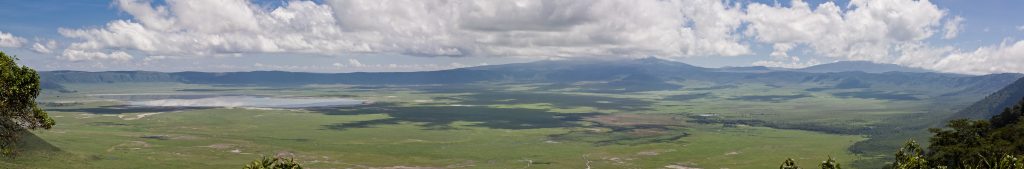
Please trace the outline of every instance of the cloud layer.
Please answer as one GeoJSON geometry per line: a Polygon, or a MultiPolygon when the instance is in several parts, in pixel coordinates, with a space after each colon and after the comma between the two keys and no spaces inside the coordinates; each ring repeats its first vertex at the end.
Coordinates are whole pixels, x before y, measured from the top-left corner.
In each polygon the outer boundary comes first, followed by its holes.
{"type": "MultiPolygon", "coordinates": [[[[793,1],[787,6],[752,3],[733,3],[715,0],[643,0],[631,1],[503,0],[459,1],[407,0],[326,0],[323,4],[307,1],[290,1],[283,5],[270,7],[257,5],[245,0],[215,0],[197,1],[169,0],[163,5],[141,0],[118,0],[115,5],[133,18],[128,20],[115,20],[101,27],[78,29],[61,28],[59,34],[78,41],[69,44],[59,58],[67,60],[132,60],[132,54],[154,56],[211,56],[253,53],[291,53],[325,55],[372,54],[395,54],[419,56],[526,57],[530,58],[616,56],[709,57],[755,55],[752,45],[763,44],[771,47],[770,58],[753,64],[786,67],[801,67],[822,63],[814,57],[832,60],[863,60],[966,73],[1024,72],[1024,68],[1012,66],[988,70],[984,63],[1014,60],[1021,57],[1016,51],[1018,43],[1006,43],[966,52],[946,47],[933,47],[926,43],[929,38],[953,39],[963,30],[964,17],[948,16],[946,11],[926,0],[853,0],[846,4],[825,3],[814,5],[798,0],[793,1]],[[1006,55],[1002,56],[977,56],[982,54],[1006,55]],[[951,62],[978,63],[974,64],[955,64],[951,62]]],[[[37,43],[32,46],[39,52],[51,51],[46,45],[37,43]]],[[[17,41],[0,34],[0,45],[17,41]]],[[[358,67],[361,63],[351,61],[345,65],[358,67]]]]}
{"type": "Polygon", "coordinates": [[[336,55],[352,53],[388,53],[431,56],[511,56],[536,57],[611,56],[639,56],[652,55],[675,56],[718,55],[734,56],[751,53],[747,46],[738,42],[734,33],[741,23],[739,10],[716,1],[707,0],[691,1],[548,1],[530,0],[516,1],[476,1],[334,0],[321,4],[308,1],[293,1],[279,7],[263,8],[243,0],[167,1],[166,5],[154,6],[146,1],[120,0],[115,3],[120,9],[133,16],[133,20],[119,20],[108,23],[105,27],[88,29],[63,29],[59,31],[63,36],[82,40],[70,45],[69,49],[82,52],[64,52],[64,58],[82,58],[78,54],[111,55],[112,50],[132,50],[154,55],[208,55],[242,53],[272,53],[279,52],[336,55]]]}
{"type": "Polygon", "coordinates": [[[1024,63],[1024,41],[1005,41],[998,45],[984,46],[972,51],[961,51],[949,46],[943,47],[929,47],[917,44],[910,44],[899,47],[903,53],[895,63],[899,64],[936,70],[947,72],[955,72],[969,74],[984,74],[1002,72],[1024,72],[1024,65],[1019,63],[1024,63]]]}

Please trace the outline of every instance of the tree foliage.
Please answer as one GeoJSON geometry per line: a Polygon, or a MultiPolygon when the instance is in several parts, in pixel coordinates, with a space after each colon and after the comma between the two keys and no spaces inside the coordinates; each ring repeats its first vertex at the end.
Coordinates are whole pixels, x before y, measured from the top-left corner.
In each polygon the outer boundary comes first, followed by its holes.
{"type": "Polygon", "coordinates": [[[15,59],[0,51],[0,155],[8,156],[14,154],[16,145],[21,134],[27,129],[35,129],[39,128],[48,129],[52,127],[55,123],[53,119],[49,117],[47,113],[38,107],[37,107],[35,99],[40,93],[40,84],[38,72],[26,66],[18,66],[15,59]]]}
{"type": "Polygon", "coordinates": [[[988,157],[998,157],[1004,153],[1009,153],[993,149],[990,138],[987,138],[991,135],[990,122],[979,120],[958,119],[950,121],[947,125],[948,129],[938,129],[934,128],[929,130],[935,134],[930,139],[931,145],[927,148],[930,150],[927,155],[927,159],[934,164],[948,166],[974,166],[988,157]]]}
{"type": "Polygon", "coordinates": [[[294,159],[288,158],[288,159],[277,157],[273,158],[264,156],[260,159],[255,160],[244,166],[244,169],[302,169],[301,165],[295,162],[294,159]]]}
{"type": "Polygon", "coordinates": [[[833,158],[830,155],[827,160],[823,161],[822,162],[822,163],[818,165],[822,168],[820,169],[842,169],[841,165],[833,158]]]}
{"type": "Polygon", "coordinates": [[[780,165],[779,169],[800,169],[800,168],[795,162],[792,158],[788,158],[780,165]]]}
{"type": "Polygon", "coordinates": [[[1024,108],[1024,98],[1014,106],[1005,108],[1002,113],[999,114],[992,117],[990,120],[992,124],[992,127],[996,128],[1000,128],[1017,123],[1020,119],[1024,112],[1022,112],[1024,108]]]}
{"type": "Polygon", "coordinates": [[[924,151],[918,143],[912,140],[905,143],[895,154],[895,161],[889,166],[884,168],[897,169],[929,169],[928,162],[925,158],[925,154],[924,151]]]}
{"type": "MultiPolygon", "coordinates": [[[[823,169],[842,169],[841,165],[835,159],[830,156],[829,156],[827,160],[823,161],[818,165],[823,169]]],[[[788,158],[780,165],[779,169],[801,169],[792,158],[788,158]]]]}

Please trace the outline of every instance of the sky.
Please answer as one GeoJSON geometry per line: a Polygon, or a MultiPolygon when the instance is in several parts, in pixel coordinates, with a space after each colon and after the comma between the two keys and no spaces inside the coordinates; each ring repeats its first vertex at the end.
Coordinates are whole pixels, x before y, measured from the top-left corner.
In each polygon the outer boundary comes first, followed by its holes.
{"type": "Polygon", "coordinates": [[[41,70],[109,71],[113,70],[182,71],[205,71],[218,72],[272,70],[312,72],[346,72],[421,71],[555,59],[656,57],[705,67],[762,66],[796,68],[847,60],[871,61],[961,74],[1024,73],[1024,16],[1024,0],[836,0],[769,0],[633,0],[627,1],[505,0],[456,1],[438,0],[201,0],[92,0],[74,1],[52,0],[0,0],[0,50],[19,57],[20,63],[41,70]]]}

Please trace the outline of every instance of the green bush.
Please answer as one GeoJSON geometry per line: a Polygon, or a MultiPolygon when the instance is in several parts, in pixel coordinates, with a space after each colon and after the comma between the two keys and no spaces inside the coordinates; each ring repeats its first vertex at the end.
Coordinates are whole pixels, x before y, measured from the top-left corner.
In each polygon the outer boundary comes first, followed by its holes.
{"type": "Polygon", "coordinates": [[[273,158],[264,156],[260,159],[255,160],[244,166],[244,169],[302,169],[301,165],[295,162],[294,159],[290,158],[287,159],[278,157],[273,158]]]}

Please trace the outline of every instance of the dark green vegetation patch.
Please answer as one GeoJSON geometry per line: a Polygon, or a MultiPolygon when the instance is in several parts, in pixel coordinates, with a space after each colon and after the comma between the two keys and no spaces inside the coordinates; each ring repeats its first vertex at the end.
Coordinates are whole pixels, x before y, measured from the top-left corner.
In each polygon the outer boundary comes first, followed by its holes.
{"type": "Polygon", "coordinates": [[[860,91],[856,92],[845,92],[833,93],[832,95],[839,97],[850,98],[872,99],[887,100],[918,100],[920,99],[911,94],[907,94],[895,92],[873,91],[860,91]]]}
{"type": "Polygon", "coordinates": [[[471,94],[453,97],[445,97],[437,99],[448,99],[455,100],[465,105],[488,105],[511,104],[551,104],[556,107],[560,108],[591,107],[601,109],[608,109],[630,111],[650,110],[649,106],[655,102],[645,100],[635,99],[595,96],[568,94],[542,93],[520,92],[479,92],[471,94]]]}
{"type": "Polygon", "coordinates": [[[396,124],[407,122],[415,123],[430,129],[449,129],[451,124],[458,121],[474,122],[473,126],[500,129],[526,129],[572,127],[580,127],[579,121],[586,116],[591,116],[596,114],[563,114],[534,109],[504,109],[479,106],[421,106],[411,107],[375,105],[347,108],[321,108],[309,110],[331,115],[387,114],[389,118],[383,119],[325,125],[324,128],[335,130],[344,130],[352,128],[363,128],[381,125],[396,124]]]}

